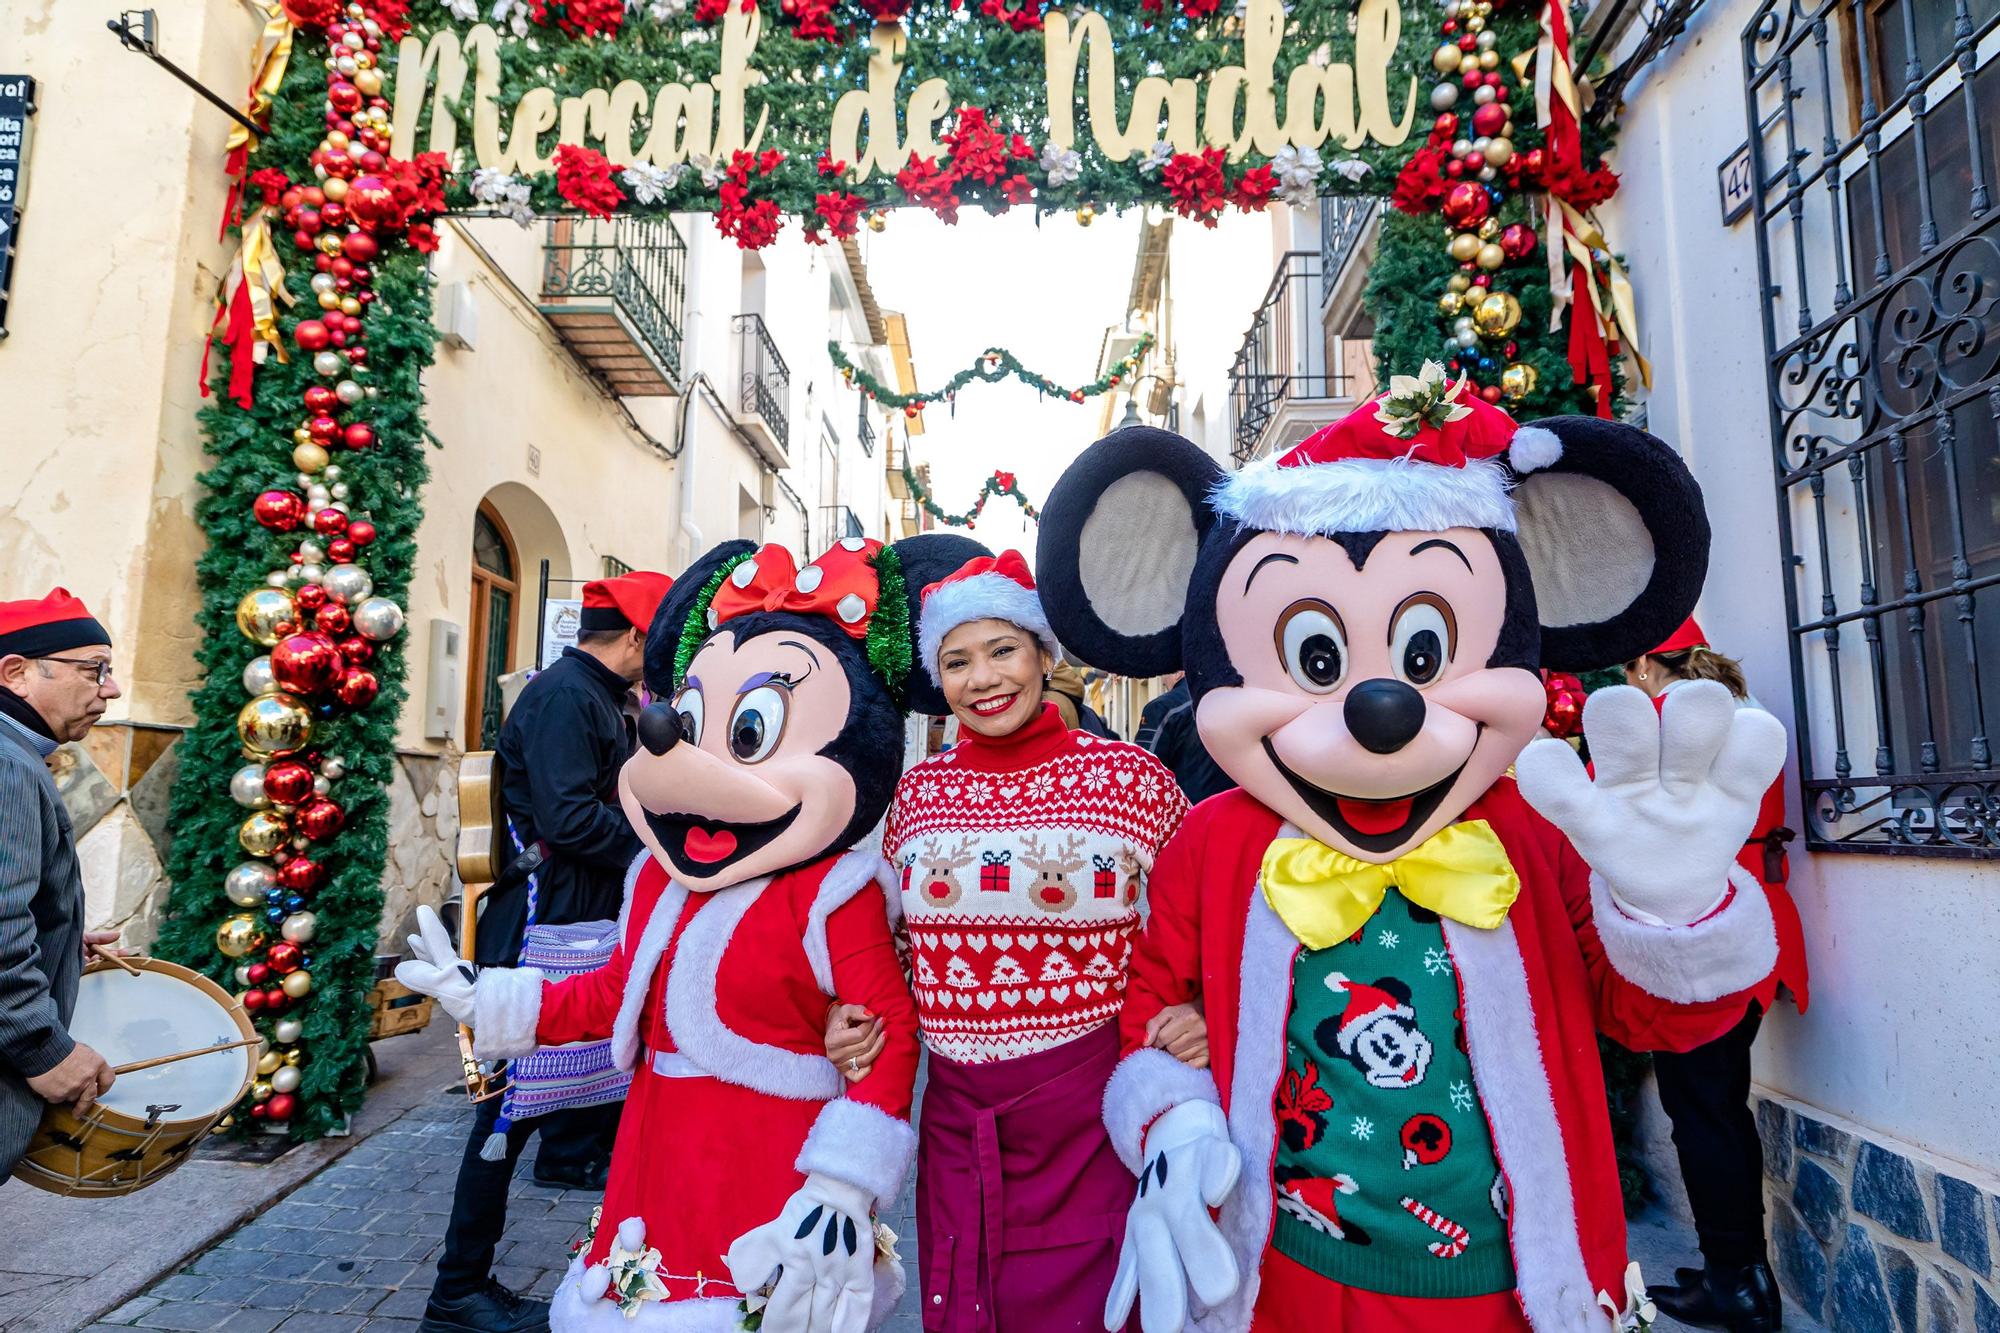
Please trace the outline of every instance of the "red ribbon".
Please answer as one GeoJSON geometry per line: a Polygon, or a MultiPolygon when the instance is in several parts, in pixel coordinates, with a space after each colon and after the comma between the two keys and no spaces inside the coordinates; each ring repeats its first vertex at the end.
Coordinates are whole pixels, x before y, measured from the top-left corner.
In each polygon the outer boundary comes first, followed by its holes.
{"type": "Polygon", "coordinates": [[[802,570],[798,568],[791,552],[782,546],[768,543],[734,568],[716,592],[711,604],[711,626],[745,614],[761,611],[826,616],[853,638],[863,639],[880,599],[880,579],[873,562],[884,543],[870,538],[846,538],[802,570]]]}

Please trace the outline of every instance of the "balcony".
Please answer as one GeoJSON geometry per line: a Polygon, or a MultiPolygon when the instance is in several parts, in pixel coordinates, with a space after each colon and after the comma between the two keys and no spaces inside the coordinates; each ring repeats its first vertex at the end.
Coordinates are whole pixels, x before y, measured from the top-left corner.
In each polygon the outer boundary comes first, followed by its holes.
{"type": "Polygon", "coordinates": [[[1313,431],[1353,409],[1356,391],[1346,370],[1346,343],[1328,339],[1319,318],[1323,259],[1318,251],[1291,251],[1283,257],[1242,341],[1230,374],[1234,435],[1232,453],[1238,464],[1291,447],[1313,431]]]}
{"type": "Polygon", "coordinates": [[[739,407],[745,418],[745,426],[765,445],[766,461],[779,468],[788,467],[790,383],[789,371],[760,313],[743,313],[734,318],[733,325],[738,341],[741,392],[739,407]]]}
{"type": "Polygon", "coordinates": [[[877,437],[867,409],[867,400],[863,397],[859,410],[856,438],[864,454],[870,457],[874,455],[877,437]]]}
{"type": "Polygon", "coordinates": [[[550,221],[538,309],[577,358],[615,393],[626,398],[674,395],[682,364],[682,324],[687,246],[669,219],[618,218],[598,221],[565,218],[550,221]]]}
{"type": "Polygon", "coordinates": [[[820,506],[820,517],[817,549],[829,549],[841,539],[853,537],[865,537],[867,533],[861,520],[848,506],[842,505],[820,506]]]}
{"type": "Polygon", "coordinates": [[[1378,198],[1327,195],[1319,199],[1321,231],[1320,264],[1322,305],[1326,304],[1354,278],[1364,279],[1372,250],[1383,200],[1378,198]]]}

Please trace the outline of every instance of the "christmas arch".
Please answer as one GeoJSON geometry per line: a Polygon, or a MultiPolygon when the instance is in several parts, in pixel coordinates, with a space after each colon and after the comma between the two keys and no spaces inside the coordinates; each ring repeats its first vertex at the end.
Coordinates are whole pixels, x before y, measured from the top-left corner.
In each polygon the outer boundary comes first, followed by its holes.
{"type": "MultiPolygon", "coordinates": [[[[427,470],[420,376],[434,344],[425,258],[439,217],[456,210],[513,215],[699,212],[746,250],[768,245],[791,224],[816,244],[885,225],[891,208],[1077,214],[1152,202],[1196,223],[1329,193],[1391,195],[1370,295],[1385,370],[1444,356],[1484,394],[1532,412],[1612,410],[1630,299],[1588,212],[1615,184],[1582,122],[1563,9],[1529,0],[1264,0],[1096,0],[1062,8],[1021,0],[254,0],[267,18],[252,59],[248,112],[262,132],[238,131],[224,168],[233,181],[226,225],[241,241],[220,302],[204,426],[201,686],[173,794],[172,893],[160,949],[229,985],[272,1043],[238,1127],[265,1120],[310,1137],[336,1127],[362,1096],[396,720],[405,699],[403,615],[427,470]]],[[[1005,378],[998,351],[978,379],[1005,378]]]]}

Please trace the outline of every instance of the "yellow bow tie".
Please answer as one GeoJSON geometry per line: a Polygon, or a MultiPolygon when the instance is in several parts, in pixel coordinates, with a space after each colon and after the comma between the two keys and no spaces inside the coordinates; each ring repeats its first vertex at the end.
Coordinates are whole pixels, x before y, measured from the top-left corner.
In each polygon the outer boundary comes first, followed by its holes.
{"type": "Polygon", "coordinates": [[[1484,819],[1451,824],[1403,856],[1385,864],[1361,861],[1309,838],[1279,838],[1270,845],[1262,859],[1261,884],[1266,901],[1295,936],[1309,949],[1325,949],[1353,935],[1378,910],[1388,888],[1394,884],[1410,902],[1479,929],[1497,929],[1520,893],[1520,881],[1498,837],[1484,819]]]}

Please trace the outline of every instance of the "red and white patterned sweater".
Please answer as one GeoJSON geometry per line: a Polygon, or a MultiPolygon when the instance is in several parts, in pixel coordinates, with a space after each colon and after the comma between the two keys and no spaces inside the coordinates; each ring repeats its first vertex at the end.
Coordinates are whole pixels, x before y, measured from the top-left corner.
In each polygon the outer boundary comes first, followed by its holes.
{"type": "Polygon", "coordinates": [[[1066,729],[1052,704],[1008,737],[993,739],[962,731],[959,745],[912,767],[899,783],[885,836],[885,853],[900,874],[921,1030],[932,1051],[959,1062],[978,1063],[1025,1055],[1064,1043],[1116,1018],[1123,1003],[1131,939],[1140,922],[1139,901],[1156,855],[1185,815],[1188,805],[1168,769],[1142,748],[1066,729]]]}

